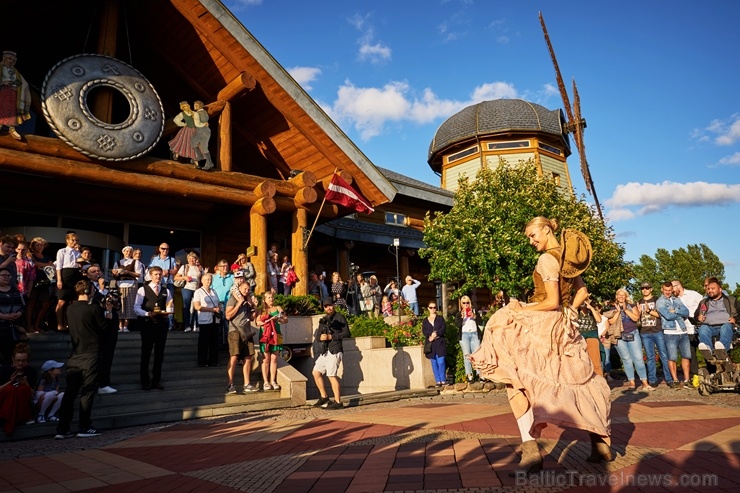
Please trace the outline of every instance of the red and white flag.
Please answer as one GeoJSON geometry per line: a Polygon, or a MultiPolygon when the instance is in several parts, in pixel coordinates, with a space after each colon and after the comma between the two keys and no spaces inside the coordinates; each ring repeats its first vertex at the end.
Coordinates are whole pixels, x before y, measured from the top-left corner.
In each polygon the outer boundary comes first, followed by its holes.
{"type": "Polygon", "coordinates": [[[327,201],[353,209],[357,212],[365,212],[369,214],[375,211],[369,202],[356,191],[348,183],[335,173],[330,182],[325,197],[327,201]]]}

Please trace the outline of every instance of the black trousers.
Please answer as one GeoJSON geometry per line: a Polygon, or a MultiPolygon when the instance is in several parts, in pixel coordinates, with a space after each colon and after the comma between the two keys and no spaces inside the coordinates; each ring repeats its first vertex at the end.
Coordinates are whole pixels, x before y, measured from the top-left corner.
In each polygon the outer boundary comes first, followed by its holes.
{"type": "Polygon", "coordinates": [[[139,319],[140,323],[141,347],[140,374],[141,384],[145,386],[150,385],[156,385],[160,383],[163,360],[168,332],[168,322],[167,318],[159,319],[142,318],[139,319]],[[149,372],[149,365],[153,349],[154,355],[151,378],[149,372]]]}
{"type": "Polygon", "coordinates": [[[690,363],[690,375],[692,376],[698,374],[698,362],[697,353],[699,341],[698,336],[698,327],[696,327],[697,333],[689,335],[689,339],[692,350],[692,355],[690,363]]]}
{"type": "Polygon", "coordinates": [[[63,433],[69,431],[74,412],[74,403],[77,396],[81,391],[80,399],[79,414],[79,431],[85,431],[91,427],[91,417],[94,398],[99,386],[97,362],[91,361],[89,368],[79,368],[72,366],[68,367],[66,373],[66,387],[59,412],[59,422],[57,428],[57,432],[63,433]]]}
{"type": "Polygon", "coordinates": [[[222,324],[218,322],[210,324],[199,324],[198,351],[198,365],[216,366],[218,363],[218,351],[221,327],[222,324]]]}
{"type": "Polygon", "coordinates": [[[99,386],[104,387],[108,386],[112,383],[110,377],[113,359],[118,339],[118,327],[117,320],[114,324],[109,323],[105,331],[101,333],[99,342],[100,346],[99,369],[99,386]]]}

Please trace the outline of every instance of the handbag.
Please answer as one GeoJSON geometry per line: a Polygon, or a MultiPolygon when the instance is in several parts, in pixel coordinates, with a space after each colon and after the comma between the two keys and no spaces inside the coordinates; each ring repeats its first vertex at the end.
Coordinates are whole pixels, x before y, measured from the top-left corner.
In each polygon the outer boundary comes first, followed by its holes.
{"type": "Polygon", "coordinates": [[[635,337],[635,331],[631,331],[633,332],[623,332],[621,336],[621,340],[623,341],[628,342],[634,341],[635,337]]]}
{"type": "Polygon", "coordinates": [[[178,280],[174,281],[174,286],[179,288],[183,288],[185,286],[186,282],[185,280],[178,280]]]}
{"type": "Polygon", "coordinates": [[[424,354],[428,356],[432,354],[433,350],[432,349],[432,342],[428,340],[427,340],[424,345],[424,354]]]}

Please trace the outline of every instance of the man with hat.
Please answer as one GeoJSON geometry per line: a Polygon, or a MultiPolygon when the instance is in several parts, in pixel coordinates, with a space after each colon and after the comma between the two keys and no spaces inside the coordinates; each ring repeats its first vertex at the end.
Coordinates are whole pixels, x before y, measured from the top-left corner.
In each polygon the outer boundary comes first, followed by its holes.
{"type": "Polygon", "coordinates": [[[325,316],[320,320],[319,325],[315,332],[314,337],[318,347],[319,356],[316,361],[312,373],[317,387],[321,396],[313,406],[331,410],[343,408],[340,393],[341,382],[337,373],[342,360],[343,349],[342,339],[350,337],[350,331],[345,317],[335,310],[333,297],[326,297],[323,301],[325,316]],[[323,378],[325,374],[329,380],[334,396],[333,402],[329,399],[323,378]]]}
{"type": "Polygon", "coordinates": [[[11,51],[3,51],[0,78],[0,128],[7,126],[9,130],[9,134],[17,140],[21,140],[21,136],[17,131],[15,127],[30,119],[31,95],[28,84],[15,67],[17,56],[15,52],[11,51]]]}
{"type": "Polygon", "coordinates": [[[640,325],[639,331],[640,335],[647,359],[646,363],[648,376],[648,384],[654,387],[657,386],[657,370],[655,358],[655,353],[656,347],[661,363],[665,382],[670,387],[675,386],[674,381],[669,370],[667,349],[662,329],[662,324],[660,316],[656,309],[657,298],[652,294],[652,285],[648,282],[643,282],[640,287],[642,295],[642,299],[638,301],[637,306],[639,315],[640,325]]]}

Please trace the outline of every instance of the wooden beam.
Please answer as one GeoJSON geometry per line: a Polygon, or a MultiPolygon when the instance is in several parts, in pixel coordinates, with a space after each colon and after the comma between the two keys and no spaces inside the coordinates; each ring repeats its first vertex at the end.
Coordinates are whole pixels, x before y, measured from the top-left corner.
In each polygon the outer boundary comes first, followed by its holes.
{"type": "Polygon", "coordinates": [[[219,119],[218,136],[218,147],[219,163],[221,171],[232,171],[232,117],[231,104],[227,102],[224,106],[219,119]]]}
{"type": "MultiPolygon", "coordinates": [[[[97,49],[97,53],[110,57],[115,57],[117,45],[117,38],[119,18],[119,0],[109,0],[111,1],[101,3],[101,9],[99,23],[99,33],[97,49]]],[[[113,101],[113,92],[110,88],[104,87],[92,95],[92,101],[89,101],[93,114],[99,119],[107,123],[112,123],[113,101]]]]}
{"type": "MultiPolygon", "coordinates": [[[[100,166],[125,171],[166,177],[219,186],[242,189],[252,191],[262,183],[266,181],[275,185],[276,194],[290,197],[294,197],[301,188],[301,175],[308,173],[306,184],[310,182],[311,176],[316,177],[310,172],[305,172],[289,180],[274,180],[258,176],[234,172],[213,172],[209,173],[194,169],[192,166],[170,160],[148,157],[122,162],[100,162],[88,157],[73,149],[59,139],[29,135],[24,135],[24,141],[18,141],[6,134],[0,136],[0,155],[4,148],[31,154],[37,154],[86,163],[93,163],[100,166]]],[[[37,171],[29,166],[27,172],[33,173],[37,171]]]]}
{"type": "Polygon", "coordinates": [[[304,234],[307,233],[308,221],[307,210],[298,208],[292,213],[292,227],[291,242],[292,246],[291,253],[291,257],[295,272],[300,281],[292,288],[292,294],[297,295],[307,295],[309,279],[308,276],[308,258],[307,251],[303,249],[304,238],[304,234]]]}
{"type": "Polygon", "coordinates": [[[248,91],[252,90],[256,87],[257,83],[256,79],[251,75],[245,72],[243,72],[233,80],[217,94],[217,100],[222,101],[230,101],[248,91]]]}
{"type": "Polygon", "coordinates": [[[271,200],[273,212],[275,208],[274,201],[271,197],[258,197],[251,191],[194,182],[187,182],[177,179],[115,170],[93,163],[88,163],[5,149],[0,152],[0,168],[8,171],[41,175],[127,190],[155,192],[170,196],[213,202],[217,196],[219,202],[245,206],[251,206],[261,201],[262,206],[266,211],[271,200]]]}

